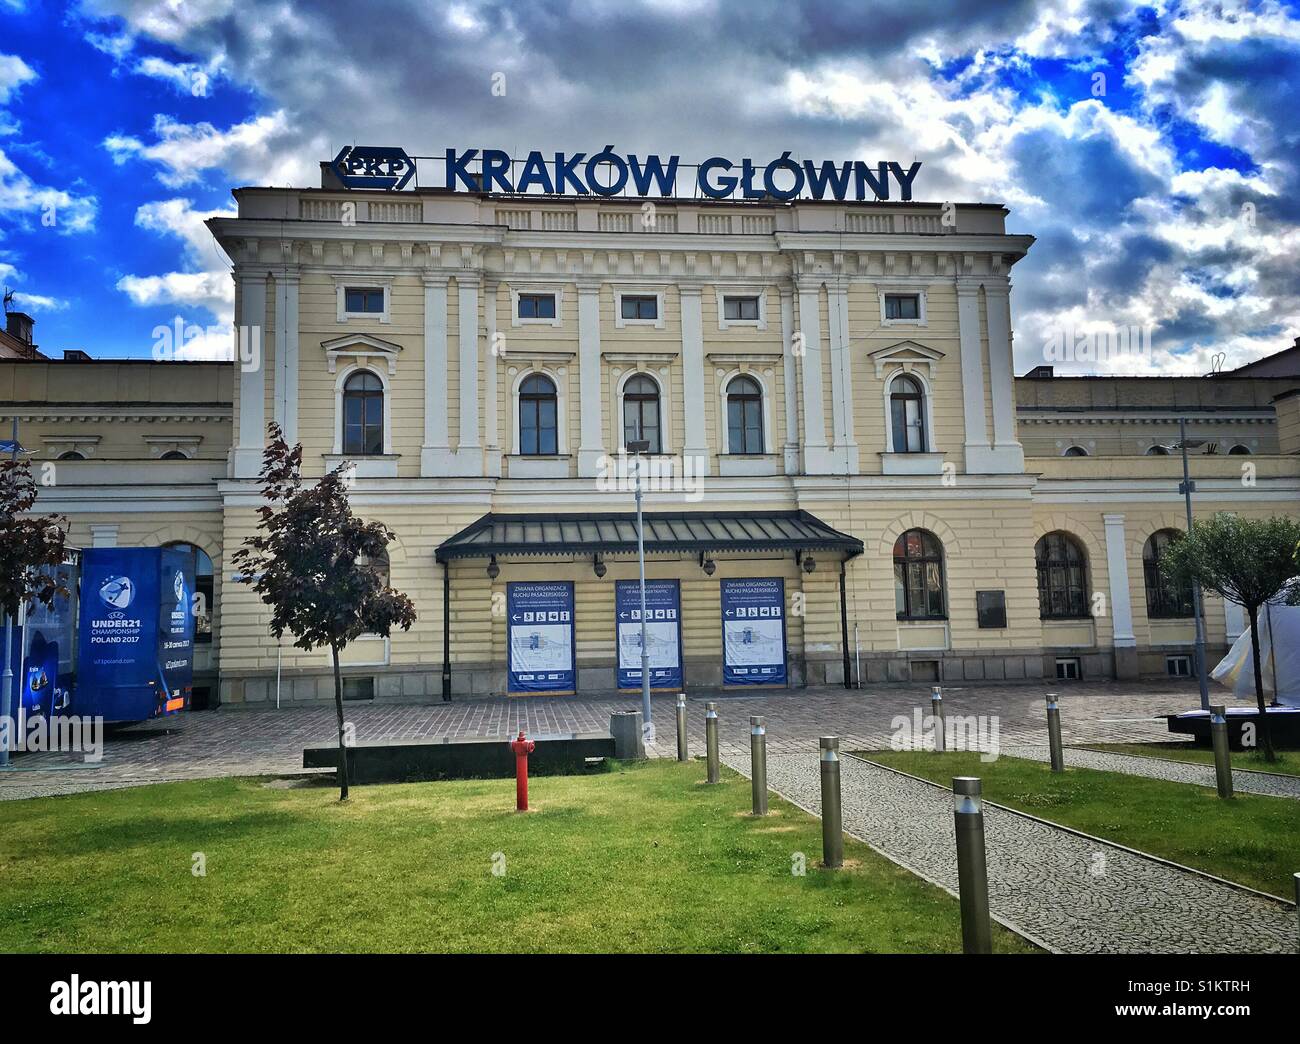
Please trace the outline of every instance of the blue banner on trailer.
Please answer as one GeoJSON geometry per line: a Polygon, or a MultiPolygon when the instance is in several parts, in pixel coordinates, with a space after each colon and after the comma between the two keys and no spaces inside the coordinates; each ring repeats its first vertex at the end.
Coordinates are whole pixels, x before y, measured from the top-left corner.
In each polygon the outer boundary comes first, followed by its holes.
{"type": "MultiPolygon", "coordinates": [[[[683,685],[679,582],[675,580],[646,580],[646,641],[651,687],[659,689],[680,689],[683,685]]],[[[619,658],[617,684],[619,689],[639,689],[642,683],[641,660],[641,609],[639,581],[617,581],[616,586],[616,627],[619,658]]]]}
{"type": "Polygon", "coordinates": [[[72,704],[74,714],[102,717],[109,722],[141,721],[183,709],[188,705],[192,680],[193,630],[192,599],[194,584],[192,559],[184,552],[157,548],[87,549],[83,554],[77,685],[72,704]]]}
{"type": "Polygon", "coordinates": [[[509,692],[573,692],[576,688],[574,620],[574,586],[572,582],[511,582],[507,584],[507,611],[509,659],[508,688],[509,692]]]}
{"type": "Polygon", "coordinates": [[[74,658],[76,570],[75,564],[63,563],[55,574],[64,593],[56,595],[48,607],[38,601],[28,608],[23,625],[23,648],[21,690],[21,704],[28,720],[66,709],[70,700],[75,670],[74,658]]]}
{"type": "Polygon", "coordinates": [[[752,578],[748,579],[724,579],[720,582],[724,654],[723,683],[729,685],[769,684],[787,685],[786,646],[784,607],[784,582],[782,578],[752,578]]]}

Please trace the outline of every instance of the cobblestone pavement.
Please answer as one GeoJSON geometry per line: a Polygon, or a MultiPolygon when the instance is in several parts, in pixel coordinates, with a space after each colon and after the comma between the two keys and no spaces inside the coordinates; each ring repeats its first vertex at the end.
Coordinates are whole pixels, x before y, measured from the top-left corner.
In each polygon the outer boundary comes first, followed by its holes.
{"type": "MultiPolygon", "coordinates": [[[[985,803],[986,848],[992,913],[1029,937],[1053,950],[1072,953],[1290,953],[1296,946],[1296,911],[1286,904],[985,803]]],[[[843,821],[846,832],[874,846],[894,862],[954,892],[957,886],[952,797],[948,790],[852,757],[841,759],[843,821]]],[[[820,773],[816,753],[768,756],[768,784],[777,793],[814,812],[820,812],[820,773]]],[[[750,758],[729,753],[725,763],[748,776],[750,758]]]]}
{"type": "MultiPolygon", "coordinates": [[[[1190,783],[1211,788],[1217,786],[1214,766],[1148,757],[1071,748],[1065,748],[1064,754],[1067,766],[1104,770],[1169,781],[1190,783]]],[[[1300,777],[1233,768],[1233,791],[1280,797],[1300,799],[1300,777]]],[[[1001,749],[1003,755],[1050,762],[1050,751],[1046,745],[1015,745],[1001,749]]]]}
{"type": "MultiPolygon", "coordinates": [[[[95,765],[73,764],[64,754],[17,754],[12,770],[0,771],[0,799],[37,796],[183,779],[300,771],[303,746],[335,741],[334,709],[330,704],[256,709],[232,708],[190,713],[109,734],[103,760],[95,765]]],[[[770,751],[779,753],[815,750],[819,734],[840,734],[844,749],[887,747],[896,716],[910,722],[915,711],[930,711],[928,686],[884,686],[860,691],[829,687],[763,692],[690,692],[690,749],[703,751],[704,700],[717,699],[723,752],[748,752],[748,716],[766,716],[770,751]]],[[[522,727],[532,736],[607,730],[612,711],[640,709],[639,696],[610,696],[458,699],[454,702],[349,704],[344,708],[359,740],[436,736],[512,737],[522,727]]],[[[1076,684],[1062,689],[1063,736],[1067,743],[1160,741],[1171,738],[1157,715],[1197,706],[1196,687],[1172,682],[1144,684],[1076,684]]],[[[981,715],[997,721],[1002,745],[1039,743],[1045,733],[1043,686],[972,685],[944,687],[946,714],[981,715]]],[[[658,740],[650,745],[651,755],[675,755],[673,697],[655,696],[652,709],[658,740]]]]}

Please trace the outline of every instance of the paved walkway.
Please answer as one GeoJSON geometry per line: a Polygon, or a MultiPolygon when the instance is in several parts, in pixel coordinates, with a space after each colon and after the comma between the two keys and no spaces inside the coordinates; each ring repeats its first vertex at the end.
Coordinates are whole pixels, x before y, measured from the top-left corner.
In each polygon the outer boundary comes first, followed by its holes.
{"type": "MultiPolygon", "coordinates": [[[[302,747],[336,739],[333,705],[298,705],[283,710],[230,708],[192,713],[119,731],[108,737],[102,762],[92,766],[72,763],[66,755],[29,753],[15,756],[13,771],[0,771],[0,799],[48,795],[183,779],[301,772],[302,747]]],[[[929,712],[929,686],[886,686],[858,691],[829,687],[761,692],[690,693],[690,737],[691,751],[703,752],[704,700],[717,700],[722,751],[747,753],[749,715],[766,716],[770,750],[781,754],[816,750],[818,735],[840,734],[843,749],[886,748],[899,721],[910,723],[915,711],[929,712]]],[[[531,737],[608,729],[611,712],[640,709],[639,696],[458,699],[454,702],[347,704],[345,710],[359,740],[455,735],[510,738],[522,727],[531,737]]],[[[1159,715],[1197,706],[1195,686],[1163,682],[1143,685],[1104,683],[1075,684],[1062,690],[1063,733],[1066,743],[1163,741],[1170,738],[1159,715]]],[[[947,715],[981,715],[997,724],[1002,745],[1040,743],[1045,735],[1044,686],[973,685],[944,687],[947,715]]],[[[674,700],[667,695],[653,698],[653,715],[658,739],[649,746],[651,755],[675,756],[674,700]]]]}
{"type": "MultiPolygon", "coordinates": [[[[302,747],[336,739],[333,705],[297,705],[282,710],[230,708],[186,714],[109,734],[103,760],[96,765],[74,764],[66,755],[28,753],[14,757],[14,770],[0,772],[0,799],[49,795],[185,779],[301,772],[302,747]]],[[[747,754],[749,715],[766,716],[770,751],[780,754],[816,750],[819,735],[841,735],[843,749],[886,748],[897,726],[930,707],[929,686],[888,686],[860,690],[827,687],[762,692],[690,693],[689,735],[692,752],[703,752],[703,702],[713,698],[719,705],[721,751],[747,754]]],[[[452,702],[348,704],[344,708],[359,741],[446,735],[512,738],[521,727],[532,737],[574,732],[607,731],[611,712],[640,709],[639,696],[610,696],[458,699],[452,702]]],[[[1195,685],[1164,682],[1143,684],[1091,683],[1063,687],[1061,699],[1064,742],[1157,742],[1171,738],[1159,716],[1197,706],[1195,685]]],[[[946,714],[979,715],[997,723],[1002,746],[1039,744],[1045,735],[1044,687],[1024,685],[945,686],[946,714]]],[[[675,756],[674,698],[664,695],[652,700],[657,739],[648,749],[652,755],[675,756]]]]}
{"type": "MultiPolygon", "coordinates": [[[[1216,774],[1213,766],[1158,758],[1072,748],[1065,748],[1064,753],[1067,766],[1104,770],[1169,781],[1189,783],[1210,788],[1217,788],[1216,774]]],[[[1234,768],[1233,773],[1234,792],[1300,799],[1300,777],[1234,768]]],[[[1047,745],[1014,745],[1001,750],[1004,755],[1049,762],[1050,751],[1047,745]]]]}
{"type": "MultiPolygon", "coordinates": [[[[1292,953],[1296,946],[1296,914],[1293,907],[1100,841],[1090,839],[986,803],[984,811],[991,911],[1021,933],[1055,951],[1074,953],[1292,953]]],[[[846,832],[870,844],[899,865],[955,893],[957,885],[952,796],[949,790],[852,757],[841,759],[843,820],[846,832]]],[[[768,782],[773,791],[814,812],[820,812],[820,780],[817,754],[768,755],[768,782]]],[[[748,776],[749,757],[730,754],[723,760],[748,776]]]]}

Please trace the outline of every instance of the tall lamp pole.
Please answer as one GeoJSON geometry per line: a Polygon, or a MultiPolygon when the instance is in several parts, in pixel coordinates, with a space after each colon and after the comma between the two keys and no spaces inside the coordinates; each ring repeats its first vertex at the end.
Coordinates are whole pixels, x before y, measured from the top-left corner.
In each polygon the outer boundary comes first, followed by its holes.
{"type": "Polygon", "coordinates": [[[644,459],[642,455],[649,450],[649,440],[632,440],[627,443],[627,449],[632,453],[637,465],[636,470],[635,501],[639,567],[641,679],[643,712],[643,726],[649,728],[652,718],[650,691],[650,680],[646,622],[646,574],[645,567],[641,472],[644,459]]]}
{"type": "MultiPolygon", "coordinates": [[[[1209,701],[1204,624],[1202,617],[1202,597],[1200,584],[1193,579],[1192,586],[1193,604],[1195,620],[1195,653],[1201,708],[1209,711],[1209,701]]],[[[1204,445],[1204,439],[1187,440],[1185,417],[1179,417],[1179,447],[1182,457],[1183,479],[1178,491],[1184,495],[1188,536],[1192,532],[1193,518],[1191,496],[1196,486],[1190,477],[1189,469],[1188,449],[1204,445]]]]}

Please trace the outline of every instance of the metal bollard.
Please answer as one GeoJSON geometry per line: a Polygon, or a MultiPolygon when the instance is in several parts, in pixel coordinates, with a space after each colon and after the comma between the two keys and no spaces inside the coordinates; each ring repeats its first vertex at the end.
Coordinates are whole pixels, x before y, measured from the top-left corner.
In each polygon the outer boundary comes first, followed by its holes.
{"type": "Polygon", "coordinates": [[[1212,705],[1210,709],[1211,719],[1211,732],[1215,765],[1217,790],[1219,798],[1233,798],[1233,783],[1226,718],[1224,705],[1212,705]]]}
{"type": "Polygon", "coordinates": [[[828,868],[839,868],[843,862],[843,844],[839,741],[838,737],[820,737],[821,808],[823,832],[823,865],[828,868]]]}
{"type": "Polygon", "coordinates": [[[1060,725],[1060,716],[1057,693],[1047,693],[1046,698],[1051,772],[1063,772],[1065,768],[1060,725]]]}
{"type": "Polygon", "coordinates": [[[706,702],[706,742],[707,782],[711,784],[717,784],[720,778],[718,744],[718,716],[716,710],[716,702],[706,702]]]}
{"type": "Polygon", "coordinates": [[[766,765],[766,740],[765,719],[761,716],[750,716],[751,756],[752,811],[755,816],[765,816],[768,812],[768,799],[766,765]]]}
{"type": "Polygon", "coordinates": [[[983,818],[981,780],[977,777],[955,777],[953,781],[955,826],[958,872],[958,884],[964,953],[991,953],[991,931],[983,818]]]}
{"type": "Polygon", "coordinates": [[[942,752],[946,750],[945,722],[941,686],[932,686],[931,693],[935,751],[942,752]]]}
{"type": "Polygon", "coordinates": [[[687,716],[687,706],[685,694],[681,693],[677,695],[676,708],[677,750],[677,761],[682,762],[688,761],[687,716]]]}

